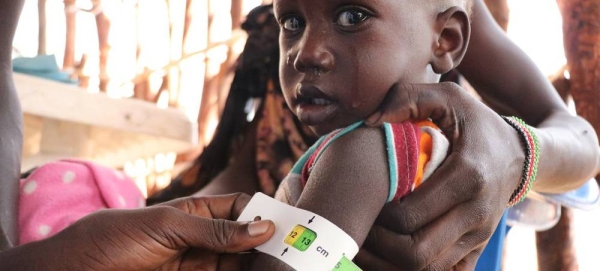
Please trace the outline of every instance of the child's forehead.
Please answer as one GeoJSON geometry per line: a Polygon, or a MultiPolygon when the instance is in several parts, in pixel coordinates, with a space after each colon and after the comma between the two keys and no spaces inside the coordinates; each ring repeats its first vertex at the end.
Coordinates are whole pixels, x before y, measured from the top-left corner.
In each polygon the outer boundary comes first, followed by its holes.
{"type": "MultiPolygon", "coordinates": [[[[411,1],[416,1],[414,0],[274,0],[273,2],[275,6],[282,5],[306,4],[327,5],[352,5],[373,4],[378,4],[395,3],[411,1]]],[[[430,1],[428,0],[420,0],[423,1],[430,1]]]]}
{"type": "Polygon", "coordinates": [[[474,0],[273,0],[274,11],[276,15],[288,12],[292,9],[298,8],[308,13],[312,13],[316,10],[329,12],[336,11],[341,8],[345,8],[349,6],[362,7],[377,13],[385,13],[392,16],[396,12],[412,12],[417,10],[426,11],[441,12],[453,6],[461,7],[466,10],[470,17],[472,10],[474,0]]]}
{"type": "Polygon", "coordinates": [[[430,4],[433,2],[454,1],[456,0],[273,0],[276,13],[280,9],[294,6],[298,6],[318,8],[323,6],[332,7],[337,7],[350,6],[354,5],[358,6],[378,8],[392,8],[396,10],[417,6],[419,8],[431,7],[433,5],[427,5],[426,3],[430,4]]]}

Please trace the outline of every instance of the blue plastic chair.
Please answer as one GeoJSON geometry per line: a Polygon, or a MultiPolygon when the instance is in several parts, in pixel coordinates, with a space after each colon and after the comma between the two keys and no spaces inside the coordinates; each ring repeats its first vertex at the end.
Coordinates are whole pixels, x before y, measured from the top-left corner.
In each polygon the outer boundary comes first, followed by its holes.
{"type": "Polygon", "coordinates": [[[539,194],[532,191],[524,201],[506,210],[495,231],[479,259],[475,271],[500,271],[505,237],[511,227],[521,226],[531,228],[537,231],[542,231],[553,227],[558,221],[561,215],[560,210],[561,206],[584,210],[591,210],[598,207],[600,200],[600,189],[595,179],[591,179],[578,189],[562,194],[539,194]]]}

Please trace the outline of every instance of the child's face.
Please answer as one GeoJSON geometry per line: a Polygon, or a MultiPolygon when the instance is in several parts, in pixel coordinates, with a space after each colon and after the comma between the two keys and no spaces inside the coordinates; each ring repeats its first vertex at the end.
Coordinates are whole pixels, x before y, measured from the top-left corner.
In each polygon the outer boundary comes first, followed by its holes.
{"type": "Polygon", "coordinates": [[[428,5],[427,1],[415,0],[274,0],[275,15],[281,26],[280,43],[280,68],[281,84],[287,103],[302,122],[308,125],[318,134],[324,134],[363,119],[375,111],[386,95],[389,89],[396,83],[423,83],[432,81],[432,73],[428,62],[432,53],[434,36],[432,29],[436,14],[429,9],[418,5],[428,5]]]}

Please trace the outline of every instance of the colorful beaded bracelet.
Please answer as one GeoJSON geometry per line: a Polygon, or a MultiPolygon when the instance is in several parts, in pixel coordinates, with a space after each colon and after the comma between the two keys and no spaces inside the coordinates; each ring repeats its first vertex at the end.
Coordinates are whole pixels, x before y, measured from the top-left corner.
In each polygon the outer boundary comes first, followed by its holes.
{"type": "Polygon", "coordinates": [[[505,121],[519,133],[525,150],[525,159],[521,181],[518,186],[513,192],[507,205],[510,207],[522,201],[531,189],[536,179],[540,152],[539,144],[537,136],[529,126],[522,120],[516,117],[509,117],[501,116],[505,121]]]}

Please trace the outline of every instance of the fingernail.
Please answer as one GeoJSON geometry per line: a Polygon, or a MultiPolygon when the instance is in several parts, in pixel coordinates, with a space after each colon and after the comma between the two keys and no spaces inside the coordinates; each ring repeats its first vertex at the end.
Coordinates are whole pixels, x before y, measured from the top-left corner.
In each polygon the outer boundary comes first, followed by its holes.
{"type": "Polygon", "coordinates": [[[271,221],[265,220],[262,221],[252,222],[248,225],[248,232],[251,237],[256,237],[264,234],[268,229],[271,221]]]}
{"type": "Polygon", "coordinates": [[[371,125],[375,123],[381,118],[381,114],[380,112],[376,112],[369,116],[365,121],[365,122],[367,125],[371,125]]]}
{"type": "Polygon", "coordinates": [[[379,119],[380,118],[370,118],[366,120],[365,119],[365,124],[368,126],[370,126],[376,123],[379,119]]]}

